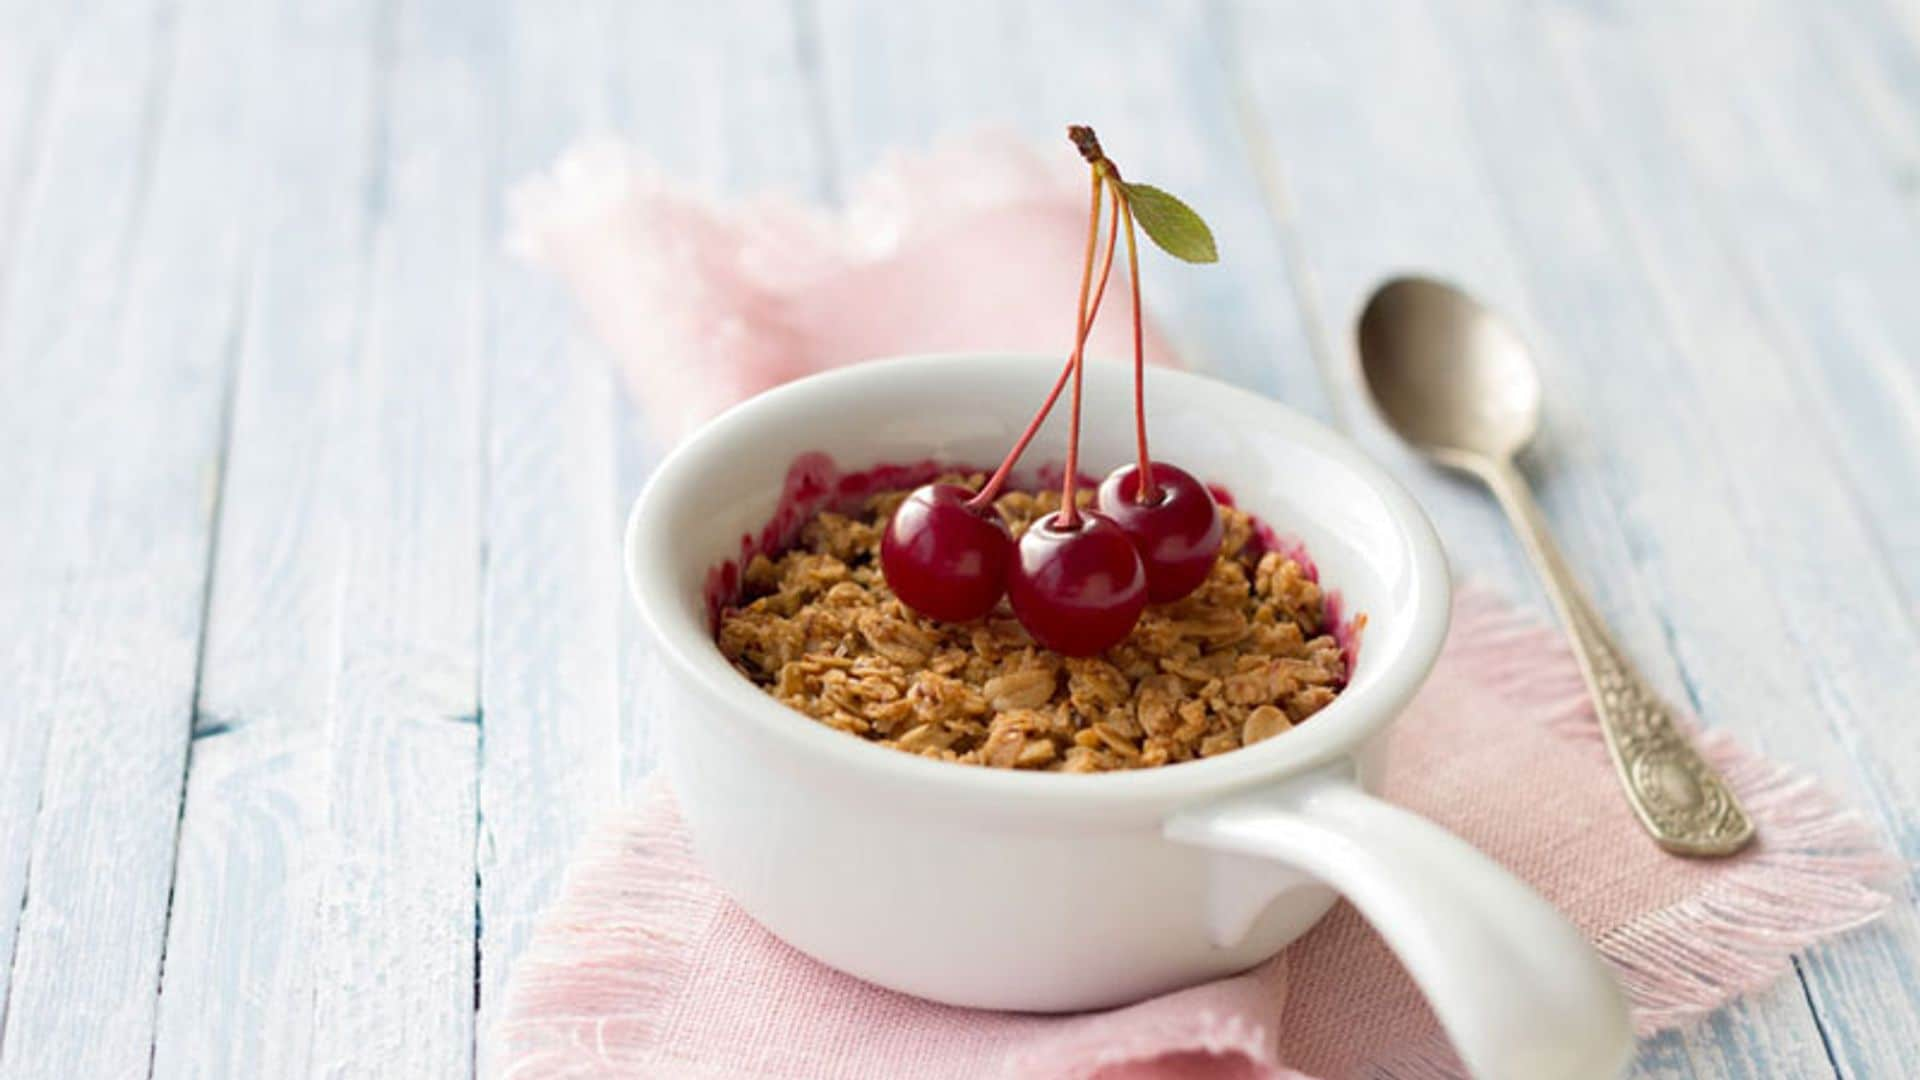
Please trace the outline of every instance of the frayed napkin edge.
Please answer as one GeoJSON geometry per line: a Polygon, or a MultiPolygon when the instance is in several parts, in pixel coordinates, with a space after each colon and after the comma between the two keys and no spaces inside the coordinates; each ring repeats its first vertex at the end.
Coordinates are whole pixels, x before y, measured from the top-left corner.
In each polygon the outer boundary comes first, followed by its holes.
{"type": "MultiPolygon", "coordinates": [[[[1906,866],[1883,835],[1863,813],[1843,803],[1816,780],[1748,749],[1730,734],[1682,720],[1694,734],[1697,748],[1719,771],[1760,828],[1754,843],[1721,879],[1696,896],[1634,918],[1598,937],[1594,943],[1632,996],[1635,1031],[1642,1037],[1699,1020],[1739,997],[1765,990],[1788,972],[1792,957],[1815,943],[1871,923],[1889,909],[1906,866]],[[1807,898],[1820,898],[1816,916],[1808,918],[1807,898]]],[[[1599,745],[1604,741],[1581,678],[1538,674],[1549,665],[1504,666],[1502,658],[1550,651],[1566,659],[1561,672],[1578,672],[1563,632],[1536,613],[1509,604],[1495,588],[1475,581],[1461,587],[1455,598],[1454,624],[1473,645],[1454,654],[1495,690],[1546,708],[1548,729],[1570,740],[1599,745]]]]}

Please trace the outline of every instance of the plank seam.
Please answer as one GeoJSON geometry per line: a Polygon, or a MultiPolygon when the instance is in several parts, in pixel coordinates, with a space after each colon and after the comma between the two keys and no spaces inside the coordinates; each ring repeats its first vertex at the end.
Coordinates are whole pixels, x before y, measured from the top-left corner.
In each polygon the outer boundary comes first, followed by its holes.
{"type": "Polygon", "coordinates": [[[218,419],[217,441],[220,447],[213,495],[207,516],[210,523],[202,583],[193,695],[187,719],[188,729],[173,834],[173,868],[168,883],[167,901],[161,929],[161,952],[154,990],[147,1076],[154,1076],[158,1045],[159,1009],[166,982],[167,963],[179,871],[180,841],[196,744],[200,738],[228,732],[231,726],[221,721],[202,729],[199,724],[201,690],[203,686],[215,571],[219,554],[220,523],[225,507],[228,471],[226,466],[232,452],[233,426],[239,371],[248,329],[253,282],[253,264],[250,258],[236,284],[233,311],[225,345],[224,383],[218,419]]]}
{"type": "Polygon", "coordinates": [[[1833,1046],[1832,1038],[1818,1004],[1813,995],[1801,961],[1797,955],[1789,958],[1802,992],[1805,998],[1824,1052],[1837,1079],[1844,1076],[1833,1046]]]}
{"type": "MultiPolygon", "coordinates": [[[[392,209],[388,200],[390,127],[399,50],[399,3],[382,5],[370,28],[365,133],[364,173],[359,180],[362,219],[352,254],[355,266],[351,329],[340,350],[353,375],[336,408],[349,409],[375,340],[375,291],[380,283],[383,232],[392,209]]],[[[330,570],[327,606],[330,628],[324,669],[329,673],[317,726],[327,757],[323,775],[335,769],[337,728],[341,721],[341,677],[351,631],[346,615],[356,559],[364,538],[354,533],[343,538],[343,550],[330,570]]],[[[312,956],[308,960],[306,1023],[313,1034],[305,1048],[311,1069],[319,1066],[312,1059],[329,1030],[321,1011],[323,992],[322,960],[312,956]]],[[[330,898],[328,888],[342,865],[337,859],[317,871],[323,883],[309,900],[309,916],[322,926],[330,898]]],[[[325,812],[325,834],[336,836],[337,822],[331,779],[326,779],[320,795],[325,812]]],[[[323,462],[317,469],[323,484],[343,482],[329,475],[336,465],[323,462]]]]}
{"type": "MultiPolygon", "coordinates": [[[[473,858],[473,871],[472,1010],[476,1019],[480,1016],[482,1007],[484,922],[483,891],[484,850],[486,825],[485,804],[482,794],[486,756],[486,732],[483,704],[477,712],[478,728],[475,737],[474,799],[475,823],[473,858]]],[[[478,1072],[479,1034],[477,1022],[472,1032],[473,1040],[469,1055],[470,1077],[478,1072]]]]}
{"type": "MultiPolygon", "coordinates": [[[[155,27],[165,36],[154,51],[157,58],[142,82],[146,91],[139,124],[139,147],[130,205],[115,248],[122,253],[108,305],[117,323],[122,317],[133,261],[128,255],[144,223],[158,154],[159,134],[169,100],[178,42],[170,7],[159,9],[155,27]]],[[[12,1002],[14,973],[32,896],[39,827],[47,791],[44,759],[29,832],[28,853],[22,867],[20,909],[14,913],[15,930],[6,964],[8,979],[0,987],[0,1064],[5,1061],[12,1002]]],[[[31,156],[32,181],[36,185],[45,179],[44,161],[51,153],[52,138],[40,139],[39,153],[31,156]]],[[[31,126],[32,136],[39,138],[46,113],[51,113],[54,94],[49,91],[31,126]]],[[[23,221],[30,199],[28,187],[23,186],[14,211],[23,221]]],[[[70,569],[61,582],[62,610],[71,591],[72,573],[70,569]]],[[[43,736],[43,745],[52,746],[54,721],[50,717],[43,736]]],[[[0,291],[0,319],[5,317],[5,303],[12,290],[0,291]]],[[[11,285],[12,270],[0,286],[11,285]]]]}
{"type": "Polygon", "coordinates": [[[498,252],[504,227],[505,177],[513,85],[511,36],[503,36],[497,70],[502,71],[502,92],[493,95],[487,112],[486,175],[480,212],[481,245],[477,286],[479,337],[474,352],[479,383],[476,426],[477,475],[474,509],[479,546],[475,585],[478,595],[473,695],[475,728],[473,790],[472,1009],[467,1075],[471,1079],[479,1075],[481,1044],[479,1025],[487,967],[484,944],[487,830],[486,801],[487,754],[488,644],[493,627],[490,617],[494,567],[492,559],[491,510],[495,482],[492,437],[496,414],[495,359],[499,350],[499,321],[496,310],[498,252]]]}
{"type": "MultiPolygon", "coordinates": [[[[5,1064],[9,1020],[11,1016],[11,996],[12,984],[10,978],[6,985],[0,987],[0,1065],[5,1064]]],[[[14,914],[16,928],[24,924],[26,912],[31,898],[33,882],[33,860],[29,857],[22,866],[21,897],[18,909],[14,914]]],[[[13,972],[20,944],[21,936],[16,929],[6,960],[6,968],[9,973],[13,972]]],[[[33,818],[37,824],[44,802],[44,784],[37,793],[33,818]]]]}

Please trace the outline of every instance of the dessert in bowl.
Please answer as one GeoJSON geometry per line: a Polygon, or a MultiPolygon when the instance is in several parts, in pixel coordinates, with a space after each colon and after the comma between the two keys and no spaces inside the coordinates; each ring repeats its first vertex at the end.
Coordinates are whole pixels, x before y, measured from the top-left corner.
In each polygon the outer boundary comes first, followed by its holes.
{"type": "MultiPolygon", "coordinates": [[[[824,963],[891,988],[958,1005],[1057,1012],[1110,1006],[1242,970],[1271,956],[1312,926],[1342,893],[1374,923],[1422,987],[1469,1066],[1481,1076],[1611,1076],[1631,1045],[1621,997],[1605,968],[1573,927],[1518,881],[1441,828],[1376,799],[1384,735],[1430,670],[1446,633],[1449,587],[1445,560],[1426,518],[1395,483],[1338,435],[1275,402],[1193,374],[1147,372],[1157,446],[1176,447],[1181,465],[1310,553],[1321,583],[1369,620],[1340,692],[1296,726],[1227,753],[1095,775],[969,766],[872,744],[784,705],[735,668],[714,638],[719,604],[762,546],[794,530],[794,463],[808,485],[889,466],[996,461],[1056,377],[1057,357],[955,355],[867,363],[792,383],[738,406],[697,433],[661,464],[629,520],[626,557],[631,589],[656,642],[658,711],[669,776],[703,865],[734,899],[771,931],[824,963]]],[[[1082,433],[1078,456],[1093,472],[1133,459],[1133,431],[1094,427],[1082,433]]],[[[1130,389],[1111,380],[1087,380],[1088,414],[1125,413],[1130,389]]],[[[1029,452],[1038,462],[1062,462],[1066,447],[1043,436],[1029,452]]]]}
{"type": "MultiPolygon", "coordinates": [[[[1006,600],[969,620],[932,618],[891,591],[880,540],[911,495],[904,487],[869,493],[869,488],[940,469],[937,463],[845,474],[822,459],[809,459],[792,475],[788,490],[814,493],[779,517],[801,523],[796,537],[769,536],[739,574],[739,596],[721,596],[718,645],[738,669],[784,703],[835,729],[937,760],[1006,768],[1091,772],[1153,767],[1214,756],[1279,735],[1325,708],[1344,685],[1366,616],[1339,617],[1339,604],[1320,589],[1310,557],[1222,497],[1202,507],[1220,536],[1187,589],[1146,607],[1127,637],[1093,655],[1064,656],[1037,641],[1006,600]],[[809,517],[803,504],[827,504],[809,517]]],[[[1014,539],[1048,525],[1063,496],[1049,484],[1038,491],[1008,490],[993,505],[1014,539]]],[[[951,472],[931,478],[938,485],[979,490],[985,474],[951,472]]]]}

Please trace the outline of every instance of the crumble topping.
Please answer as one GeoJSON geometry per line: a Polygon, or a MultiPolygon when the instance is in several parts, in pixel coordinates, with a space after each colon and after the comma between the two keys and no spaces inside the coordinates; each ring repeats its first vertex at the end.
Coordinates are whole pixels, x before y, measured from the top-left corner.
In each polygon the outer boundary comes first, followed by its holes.
{"type": "MultiPolygon", "coordinates": [[[[908,491],[872,495],[853,516],[823,511],[805,524],[794,547],[773,559],[759,554],[744,568],[741,602],[722,611],[717,644],[737,669],[780,701],[821,723],[901,751],[949,761],[1006,768],[1093,772],[1164,765],[1223,753],[1286,731],[1332,701],[1346,677],[1345,659],[1327,627],[1322,592],[1294,560],[1257,544],[1252,520],[1237,508],[1222,506],[1224,543],[1210,575],[1194,593],[1169,605],[1150,605],[1129,637],[1098,658],[1066,658],[1036,645],[1003,603],[985,619],[962,625],[924,619],[897,601],[885,583],[878,557],[882,529],[908,491]]],[[[1060,495],[1009,491],[995,505],[1017,538],[1031,522],[1059,508],[1060,495]]],[[[977,488],[983,477],[948,476],[942,479],[977,488]]]]}

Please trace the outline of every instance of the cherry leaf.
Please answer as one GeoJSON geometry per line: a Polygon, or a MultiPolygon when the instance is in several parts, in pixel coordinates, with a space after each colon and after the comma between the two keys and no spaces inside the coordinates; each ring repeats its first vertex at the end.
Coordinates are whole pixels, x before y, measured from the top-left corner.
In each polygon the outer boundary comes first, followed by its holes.
{"type": "Polygon", "coordinates": [[[1218,254],[1211,230],[1197,212],[1166,191],[1146,184],[1126,182],[1122,184],[1134,217],[1139,225],[1156,245],[1175,257],[1191,263],[1210,263],[1218,261],[1218,254]]]}

